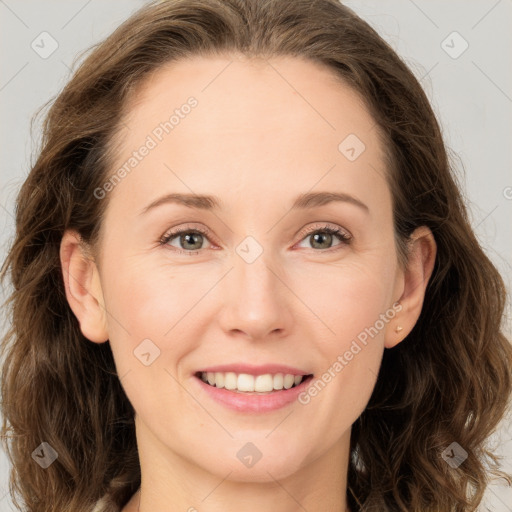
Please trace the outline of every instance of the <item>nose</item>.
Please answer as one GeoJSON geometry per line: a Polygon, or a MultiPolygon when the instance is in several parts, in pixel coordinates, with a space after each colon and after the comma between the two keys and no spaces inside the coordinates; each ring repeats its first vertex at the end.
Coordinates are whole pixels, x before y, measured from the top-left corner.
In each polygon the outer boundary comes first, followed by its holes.
{"type": "Polygon", "coordinates": [[[263,340],[271,336],[283,337],[290,332],[293,324],[293,294],[286,282],[285,272],[276,260],[271,260],[265,251],[250,264],[236,254],[233,260],[233,268],[223,281],[221,294],[223,298],[218,317],[222,329],[229,334],[237,333],[246,337],[251,340],[263,340]]]}

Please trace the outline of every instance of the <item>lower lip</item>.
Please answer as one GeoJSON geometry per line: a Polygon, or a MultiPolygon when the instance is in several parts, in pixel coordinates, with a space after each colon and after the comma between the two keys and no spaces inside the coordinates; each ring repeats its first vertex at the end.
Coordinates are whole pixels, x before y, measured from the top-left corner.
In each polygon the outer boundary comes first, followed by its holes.
{"type": "Polygon", "coordinates": [[[312,375],[302,381],[299,385],[289,389],[285,389],[265,394],[253,394],[230,391],[224,388],[218,388],[205,383],[200,377],[194,376],[193,378],[204,392],[219,403],[229,408],[239,412],[250,413],[262,413],[277,410],[297,400],[298,395],[306,389],[312,379],[312,375]]]}

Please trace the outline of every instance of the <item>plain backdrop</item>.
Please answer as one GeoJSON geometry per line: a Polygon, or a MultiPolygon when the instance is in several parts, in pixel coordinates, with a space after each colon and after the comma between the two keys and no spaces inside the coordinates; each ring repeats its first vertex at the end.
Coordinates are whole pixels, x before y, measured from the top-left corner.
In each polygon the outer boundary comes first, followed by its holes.
{"type": "MultiPolygon", "coordinates": [[[[449,150],[456,156],[456,168],[470,212],[473,227],[486,252],[501,272],[510,291],[512,287],[512,174],[511,170],[512,84],[512,4],[511,0],[352,0],[345,2],[374,27],[404,59],[421,82],[439,118],[449,150]]],[[[37,146],[39,136],[38,125],[30,133],[30,119],[39,107],[61,90],[70,77],[73,61],[77,54],[103,39],[134,11],[145,3],[141,0],[104,1],[98,0],[0,0],[0,239],[0,259],[4,260],[6,249],[14,232],[14,201],[17,190],[29,171],[32,153],[37,146]]],[[[494,485],[488,490],[482,512],[512,512],[512,492],[504,486],[494,485]]],[[[512,428],[510,422],[503,422],[503,428],[492,438],[504,456],[504,469],[512,471],[512,428]]],[[[9,466],[4,454],[0,451],[0,512],[12,510],[7,490],[9,466]]],[[[506,332],[511,335],[511,308],[508,300],[506,332]]]]}

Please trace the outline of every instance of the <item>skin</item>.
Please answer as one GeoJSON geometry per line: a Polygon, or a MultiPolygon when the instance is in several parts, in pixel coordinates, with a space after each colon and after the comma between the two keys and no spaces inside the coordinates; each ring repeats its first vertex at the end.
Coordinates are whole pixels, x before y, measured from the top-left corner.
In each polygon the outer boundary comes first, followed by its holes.
{"type": "Polygon", "coordinates": [[[81,246],[76,232],[66,231],[61,242],[61,258],[67,298],[85,336],[93,343],[110,342],[118,374],[137,415],[135,420],[142,475],[141,488],[123,510],[147,512],[176,510],[205,512],[271,510],[275,512],[316,511],[344,511],[351,425],[365,408],[373,390],[384,350],[404,340],[418,319],[435,259],[436,245],[429,228],[420,227],[413,234],[407,268],[399,267],[393,232],[391,193],[386,180],[381,142],[375,123],[356,93],[321,65],[293,57],[260,60],[231,55],[224,57],[195,57],[163,67],[146,82],[129,104],[117,162],[120,167],[154,128],[192,95],[199,103],[103,200],[108,202],[99,250],[94,257],[81,246]],[[308,405],[295,402],[274,412],[246,414],[229,410],[198,391],[193,374],[203,366],[236,362],[289,364],[320,377],[347,350],[358,334],[374,324],[398,300],[402,308],[308,405]],[[172,192],[210,194],[221,198],[223,209],[213,212],[168,203],[139,216],[139,211],[159,196],[172,192]],[[368,212],[348,202],[335,202],[305,210],[289,210],[297,195],[313,191],[345,192],[367,204],[368,212]],[[157,242],[172,227],[208,228],[211,235],[184,245],[177,236],[165,246],[157,242]],[[313,236],[303,230],[327,225],[341,228],[353,237],[348,245],[334,235],[315,246],[313,236]],[[355,161],[349,161],[337,148],[348,134],[356,134],[367,148],[355,161]],[[133,350],[147,337],[160,349],[160,355],[147,367],[134,356],[133,350]],[[235,250],[248,235],[253,237],[264,251],[249,265],[235,250]],[[249,441],[261,451],[263,457],[249,469],[235,455],[249,441]],[[190,246],[200,247],[198,255],[180,254],[175,250],[191,251],[190,246]]]}

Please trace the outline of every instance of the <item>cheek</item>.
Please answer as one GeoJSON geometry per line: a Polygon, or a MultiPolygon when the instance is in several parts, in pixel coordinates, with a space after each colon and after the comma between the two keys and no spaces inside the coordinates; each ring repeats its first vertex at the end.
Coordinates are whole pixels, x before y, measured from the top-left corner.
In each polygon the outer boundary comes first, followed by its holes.
{"type": "Polygon", "coordinates": [[[373,391],[377,377],[384,345],[375,339],[366,345],[349,343],[338,350],[334,350],[330,359],[323,372],[313,379],[310,386],[298,397],[298,401],[304,409],[311,432],[322,432],[322,442],[330,445],[336,442],[340,435],[349,430],[351,426],[363,412],[367,405],[373,391]]]}
{"type": "Polygon", "coordinates": [[[190,323],[194,318],[194,306],[207,290],[200,291],[207,286],[189,276],[186,280],[184,271],[181,275],[155,266],[138,264],[137,266],[120,264],[113,267],[112,278],[106,281],[106,301],[109,314],[108,324],[109,337],[117,371],[128,398],[140,415],[145,418],[154,417],[160,421],[170,413],[162,408],[163,404],[171,410],[178,410],[182,405],[181,385],[176,381],[182,379],[178,373],[180,361],[192,349],[197,337],[190,335],[190,323]]]}
{"type": "Polygon", "coordinates": [[[123,382],[126,392],[137,410],[144,408],[149,411],[151,406],[159,410],[162,403],[177,404],[180,396],[180,386],[175,379],[181,382],[189,376],[183,364],[189,355],[200,347],[205,333],[213,321],[219,301],[211,298],[219,290],[213,290],[223,272],[215,273],[214,269],[205,265],[201,272],[191,265],[178,266],[160,262],[152,262],[150,258],[129,258],[120,258],[119,265],[113,265],[111,276],[106,283],[106,301],[109,312],[108,327],[110,341],[118,375],[127,377],[123,382]]]}
{"type": "Polygon", "coordinates": [[[183,342],[183,331],[191,317],[186,317],[197,300],[197,294],[181,279],[152,265],[130,265],[130,258],[120,258],[118,265],[111,265],[111,272],[105,276],[104,294],[107,311],[109,338],[119,376],[130,373],[141,382],[151,380],[165,368],[173,369],[181,356],[188,349],[183,342]],[[174,343],[175,339],[180,339],[181,343],[174,343]]]}
{"type": "Polygon", "coordinates": [[[325,269],[319,270],[318,275],[310,275],[301,293],[305,294],[309,290],[307,297],[308,305],[323,322],[315,322],[319,330],[310,334],[317,341],[313,351],[321,354],[323,368],[312,384],[298,401],[307,407],[310,403],[322,409],[333,425],[348,428],[363,411],[372,393],[378,374],[384,348],[384,335],[396,313],[392,303],[392,292],[393,276],[384,260],[366,264],[351,264],[341,268],[336,268],[326,276],[325,269]],[[309,288],[312,282],[316,283],[315,289],[309,288]]]}
{"type": "Polygon", "coordinates": [[[168,337],[174,326],[181,321],[207,291],[211,285],[210,280],[202,281],[190,267],[179,271],[175,268],[165,267],[152,264],[150,260],[144,262],[142,257],[137,264],[119,264],[115,268],[111,278],[107,280],[107,289],[108,293],[106,298],[108,309],[114,313],[118,322],[109,318],[109,326],[115,331],[119,331],[119,322],[129,332],[134,341],[141,337],[152,337],[162,340],[168,337]]]}
{"type": "MultiPolygon", "coordinates": [[[[362,332],[373,325],[392,307],[393,273],[388,270],[393,267],[393,262],[386,259],[371,258],[356,260],[355,258],[350,261],[328,266],[311,266],[300,271],[301,278],[294,281],[293,289],[297,296],[302,298],[310,311],[313,324],[317,326],[317,336],[329,340],[326,344],[330,353],[341,350],[362,332]]],[[[379,321],[379,331],[383,330],[379,321]]]]}

